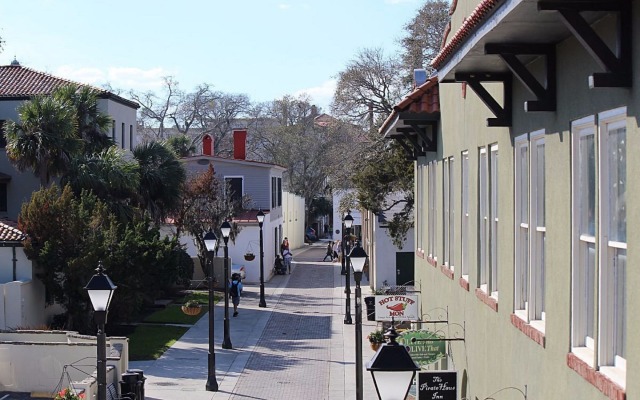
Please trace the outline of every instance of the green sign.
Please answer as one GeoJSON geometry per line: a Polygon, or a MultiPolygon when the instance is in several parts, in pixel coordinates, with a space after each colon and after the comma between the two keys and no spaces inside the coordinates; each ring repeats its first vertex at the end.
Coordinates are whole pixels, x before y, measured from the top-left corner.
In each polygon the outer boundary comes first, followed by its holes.
{"type": "Polygon", "coordinates": [[[421,367],[431,364],[446,356],[446,344],[444,340],[439,340],[444,338],[432,332],[421,330],[419,331],[404,331],[398,339],[398,342],[408,347],[412,359],[421,367]]]}

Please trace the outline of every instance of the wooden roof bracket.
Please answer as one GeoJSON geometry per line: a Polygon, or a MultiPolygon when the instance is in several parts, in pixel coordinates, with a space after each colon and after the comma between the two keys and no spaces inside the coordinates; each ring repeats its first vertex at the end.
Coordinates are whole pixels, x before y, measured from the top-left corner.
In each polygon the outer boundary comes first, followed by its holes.
{"type": "Polygon", "coordinates": [[[606,72],[594,73],[589,77],[589,88],[604,87],[632,87],[632,13],[631,0],[538,0],[538,11],[557,11],[565,24],[577,39],[595,60],[606,72]],[[616,50],[617,55],[613,52],[587,22],[580,13],[586,11],[605,11],[618,13],[618,22],[616,50]]]}
{"type": "Polygon", "coordinates": [[[556,111],[556,97],[557,93],[556,84],[556,68],[555,45],[551,44],[530,44],[526,43],[510,44],[504,44],[490,43],[485,45],[485,54],[498,54],[507,65],[512,72],[522,83],[528,90],[536,96],[537,100],[533,101],[525,101],[524,108],[525,112],[542,111],[556,111]],[[516,55],[541,55],[545,56],[546,62],[546,77],[545,82],[541,83],[535,77],[526,67],[516,55]]]}
{"type": "Polygon", "coordinates": [[[427,126],[423,128],[417,125],[411,124],[415,131],[422,141],[422,147],[424,152],[437,152],[437,125],[438,125],[436,121],[432,121],[428,123],[427,122],[427,126]],[[431,129],[427,130],[427,127],[431,129]]]}
{"type": "Polygon", "coordinates": [[[405,153],[407,157],[407,159],[411,160],[415,160],[417,159],[414,153],[414,149],[408,144],[405,142],[405,138],[403,137],[397,136],[392,137],[397,141],[397,143],[401,145],[405,151],[405,153]]]}
{"type": "Polygon", "coordinates": [[[512,124],[512,75],[509,73],[486,73],[478,72],[476,73],[455,73],[455,80],[458,82],[465,82],[469,85],[496,117],[487,119],[487,126],[492,127],[510,127],[512,124]],[[483,86],[482,82],[503,82],[504,106],[500,105],[483,86]]]}

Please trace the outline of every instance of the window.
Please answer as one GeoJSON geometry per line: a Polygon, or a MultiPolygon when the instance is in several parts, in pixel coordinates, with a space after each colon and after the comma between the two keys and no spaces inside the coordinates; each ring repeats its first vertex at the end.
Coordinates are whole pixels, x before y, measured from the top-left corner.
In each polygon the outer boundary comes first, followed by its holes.
{"type": "Polygon", "coordinates": [[[573,236],[574,248],[572,272],[572,351],[586,362],[595,367],[595,355],[597,351],[597,367],[624,388],[626,378],[624,373],[609,373],[616,370],[626,371],[626,324],[627,312],[625,304],[626,292],[626,257],[627,249],[626,224],[626,106],[599,114],[596,120],[592,115],[572,123],[573,178],[573,236]],[[595,329],[597,329],[597,344],[595,340],[595,329]]]}
{"type": "Polygon", "coordinates": [[[277,206],[282,206],[282,178],[277,178],[277,206]]]}
{"type": "Polygon", "coordinates": [[[524,135],[516,139],[515,152],[515,194],[516,198],[515,211],[516,252],[515,273],[515,306],[516,314],[527,322],[532,324],[538,329],[544,332],[545,307],[545,257],[544,259],[546,229],[545,224],[545,174],[544,131],[540,130],[529,135],[524,135]]]}
{"type": "Polygon", "coordinates": [[[468,232],[469,228],[469,156],[468,151],[463,151],[461,157],[461,221],[461,261],[460,259],[462,277],[468,281],[469,269],[469,263],[470,261],[468,256],[469,240],[468,232]]]}
{"type": "Polygon", "coordinates": [[[243,192],[243,177],[225,177],[226,190],[227,196],[229,196],[233,202],[236,202],[241,204],[242,200],[243,192]]]}
{"type": "Polygon", "coordinates": [[[7,183],[0,183],[0,212],[6,212],[8,211],[7,192],[7,183]]]}
{"type": "Polygon", "coordinates": [[[418,204],[415,209],[416,219],[416,245],[418,253],[424,251],[424,244],[423,242],[424,230],[423,228],[425,220],[424,208],[420,205],[426,200],[424,197],[425,190],[424,185],[425,184],[423,175],[425,167],[422,165],[418,164],[416,171],[416,187],[418,191],[417,196],[418,204]]]}
{"type": "Polygon", "coordinates": [[[431,161],[428,166],[428,181],[429,187],[428,192],[428,237],[429,235],[428,244],[428,253],[430,258],[435,261],[437,260],[436,251],[436,221],[437,217],[436,194],[436,168],[437,164],[436,161],[431,161]]]}
{"type": "Polygon", "coordinates": [[[111,136],[113,141],[115,142],[116,140],[116,121],[114,120],[112,120],[112,134],[111,136]]]}
{"type": "Polygon", "coordinates": [[[455,210],[454,202],[453,157],[444,159],[443,165],[443,193],[444,197],[443,212],[443,218],[444,232],[443,236],[444,240],[444,253],[443,257],[444,265],[453,270],[454,262],[454,208],[455,210]]]}
{"type": "Polygon", "coordinates": [[[487,279],[489,274],[488,269],[489,265],[488,258],[488,233],[489,219],[488,196],[488,157],[486,148],[481,148],[479,154],[479,193],[478,197],[479,207],[478,235],[479,241],[479,287],[487,292],[487,279]]]}
{"type": "Polygon", "coordinates": [[[271,177],[271,208],[276,208],[277,200],[278,202],[277,187],[277,179],[275,176],[271,177]]]}
{"type": "Polygon", "coordinates": [[[121,145],[122,149],[125,149],[125,138],[125,123],[122,123],[121,126],[121,141],[122,139],[121,145]]]}
{"type": "Polygon", "coordinates": [[[133,149],[134,145],[133,134],[133,125],[130,125],[129,128],[129,139],[130,149],[133,149]]]}
{"type": "Polygon", "coordinates": [[[491,179],[489,183],[491,200],[490,207],[490,215],[491,219],[490,226],[490,265],[489,274],[490,272],[488,293],[497,298],[498,292],[498,207],[498,201],[499,197],[498,186],[498,145],[494,145],[490,147],[490,165],[491,179]]]}

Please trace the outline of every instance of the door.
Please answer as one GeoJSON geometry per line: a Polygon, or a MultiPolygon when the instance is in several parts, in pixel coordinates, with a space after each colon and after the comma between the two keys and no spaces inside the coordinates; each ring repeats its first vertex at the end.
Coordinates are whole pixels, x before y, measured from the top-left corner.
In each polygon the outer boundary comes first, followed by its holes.
{"type": "Polygon", "coordinates": [[[414,252],[396,252],[396,285],[414,285],[414,252]]]}

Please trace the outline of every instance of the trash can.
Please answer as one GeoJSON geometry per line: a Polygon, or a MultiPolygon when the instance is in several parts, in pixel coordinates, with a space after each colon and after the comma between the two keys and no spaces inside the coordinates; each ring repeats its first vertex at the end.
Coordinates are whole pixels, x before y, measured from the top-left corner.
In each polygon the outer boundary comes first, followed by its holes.
{"type": "Polygon", "coordinates": [[[137,378],[138,386],[137,384],[138,392],[136,392],[137,398],[137,400],[145,400],[145,391],[144,384],[147,378],[144,377],[144,371],[140,369],[129,369],[128,368],[127,373],[133,373],[137,374],[137,378]]]}
{"type": "Polygon", "coordinates": [[[140,400],[139,393],[139,389],[138,374],[131,372],[126,372],[121,374],[122,381],[120,381],[121,393],[121,397],[127,397],[133,400],[140,400]]]}
{"type": "Polygon", "coordinates": [[[373,296],[369,296],[364,298],[365,304],[366,304],[367,320],[370,321],[374,321],[376,320],[375,315],[375,297],[373,296]]]}

